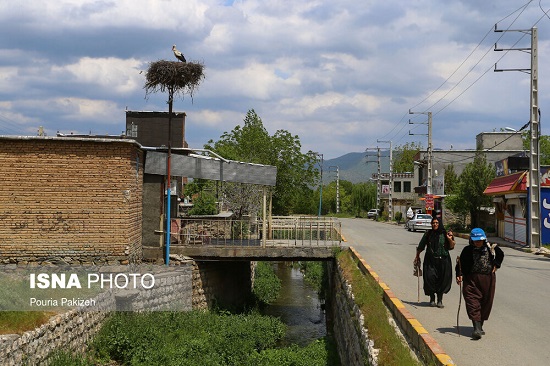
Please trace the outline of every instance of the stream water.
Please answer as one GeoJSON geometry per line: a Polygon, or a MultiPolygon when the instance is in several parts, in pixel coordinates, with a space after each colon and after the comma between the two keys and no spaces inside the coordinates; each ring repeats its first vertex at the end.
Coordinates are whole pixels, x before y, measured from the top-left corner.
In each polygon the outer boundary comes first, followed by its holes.
{"type": "Polygon", "coordinates": [[[274,262],[273,267],[277,276],[281,279],[282,285],[279,298],[272,304],[266,307],[263,312],[266,315],[278,317],[288,326],[286,336],[282,341],[282,345],[296,344],[301,346],[305,346],[313,341],[326,335],[326,320],[325,313],[321,308],[321,303],[315,290],[307,285],[302,274],[298,268],[294,268],[287,262],[274,262]]]}

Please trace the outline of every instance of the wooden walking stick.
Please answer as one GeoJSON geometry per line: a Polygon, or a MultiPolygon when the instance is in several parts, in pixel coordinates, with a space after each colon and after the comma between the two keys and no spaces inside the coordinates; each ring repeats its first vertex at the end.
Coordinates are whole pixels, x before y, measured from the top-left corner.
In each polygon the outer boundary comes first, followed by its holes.
{"type": "MultiPolygon", "coordinates": [[[[462,291],[462,280],[459,284],[460,289],[459,294],[459,304],[457,314],[457,331],[460,338],[459,316],[461,307],[462,291]]],[[[462,278],[462,274],[460,260],[460,256],[457,256],[456,260],[457,266],[457,267],[459,270],[462,278]]]]}
{"type": "Polygon", "coordinates": [[[413,273],[417,278],[417,303],[420,303],[420,278],[422,275],[421,262],[420,258],[415,258],[414,262],[413,263],[414,267],[414,271],[413,273]]]}

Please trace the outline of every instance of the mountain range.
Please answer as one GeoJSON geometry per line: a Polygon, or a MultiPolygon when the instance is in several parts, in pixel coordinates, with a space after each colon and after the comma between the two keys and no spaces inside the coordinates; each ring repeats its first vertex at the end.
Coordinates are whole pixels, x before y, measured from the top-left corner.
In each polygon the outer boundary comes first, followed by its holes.
{"type": "MultiPolygon", "coordinates": [[[[338,167],[340,178],[340,180],[346,180],[354,183],[369,182],[373,174],[377,173],[378,168],[377,163],[377,152],[373,151],[367,151],[365,152],[351,152],[336,158],[324,160],[323,165],[323,184],[327,184],[336,179],[336,167],[338,167]]],[[[389,151],[380,151],[381,157],[380,161],[381,167],[381,172],[385,173],[389,172],[389,151]]]]}

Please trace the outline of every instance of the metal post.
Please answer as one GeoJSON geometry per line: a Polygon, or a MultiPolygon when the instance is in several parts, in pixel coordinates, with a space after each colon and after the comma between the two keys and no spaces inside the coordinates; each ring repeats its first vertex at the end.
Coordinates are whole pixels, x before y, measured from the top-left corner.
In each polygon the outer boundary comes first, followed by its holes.
{"type": "Polygon", "coordinates": [[[431,195],[433,188],[433,180],[432,182],[433,176],[432,172],[433,168],[433,163],[432,140],[432,112],[428,112],[428,172],[427,189],[427,193],[431,195]]]}
{"type": "Polygon", "coordinates": [[[339,183],[339,168],[337,165],[336,169],[337,167],[336,173],[337,171],[337,177],[336,194],[336,212],[339,213],[340,213],[340,200],[339,183]]]}
{"type": "Polygon", "coordinates": [[[262,231],[262,247],[266,248],[267,228],[267,201],[266,192],[266,188],[264,185],[263,190],[263,210],[262,231]]]}
{"type": "Polygon", "coordinates": [[[173,97],[173,87],[168,87],[169,94],[169,98],[168,102],[169,106],[168,129],[168,143],[167,166],[167,187],[166,194],[167,192],[166,215],[166,243],[165,264],[169,265],[170,246],[171,236],[171,170],[171,121],[172,117],[173,97]]]}
{"type": "Polygon", "coordinates": [[[321,159],[320,162],[320,195],[319,202],[318,217],[321,217],[322,209],[322,197],[323,177],[323,154],[321,154],[317,153],[318,157],[319,155],[321,159]]]}
{"type": "Polygon", "coordinates": [[[336,213],[338,213],[340,212],[340,208],[339,189],[339,167],[337,166],[329,166],[329,171],[331,167],[332,168],[336,168],[336,213]]]}

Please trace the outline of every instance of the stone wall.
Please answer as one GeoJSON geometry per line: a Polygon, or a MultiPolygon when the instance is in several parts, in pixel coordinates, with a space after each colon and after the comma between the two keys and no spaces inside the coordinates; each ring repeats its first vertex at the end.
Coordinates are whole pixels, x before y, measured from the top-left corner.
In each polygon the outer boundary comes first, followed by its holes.
{"type": "Polygon", "coordinates": [[[102,293],[95,298],[98,305],[91,310],[84,308],[78,308],[52,317],[49,322],[32,331],[28,331],[20,335],[0,335],[0,358],[2,366],[47,364],[47,359],[53,351],[60,349],[82,352],[86,351],[87,343],[99,330],[104,321],[113,310],[124,311],[140,311],[145,310],[154,311],[172,308],[176,305],[177,309],[183,311],[189,311],[192,307],[192,275],[193,267],[190,260],[179,265],[175,271],[172,267],[163,273],[155,274],[155,285],[151,290],[129,291],[110,291],[102,293]]]}
{"type": "Polygon", "coordinates": [[[0,165],[2,169],[2,184],[0,188],[0,263],[35,264],[64,263],[73,265],[94,263],[123,264],[141,259],[142,196],[143,176],[143,154],[138,144],[131,140],[97,139],[50,137],[0,137],[0,165]]]}
{"type": "Polygon", "coordinates": [[[334,337],[336,341],[341,364],[350,366],[377,365],[377,356],[378,352],[374,347],[374,342],[369,338],[368,331],[364,326],[364,318],[359,308],[354,301],[351,285],[348,283],[343,274],[340,267],[336,264],[334,270],[331,270],[331,297],[329,303],[332,320],[334,337]]]}
{"type": "Polygon", "coordinates": [[[217,306],[233,309],[243,307],[250,298],[252,289],[253,265],[250,261],[194,261],[193,282],[193,309],[210,309],[217,306]]]}

